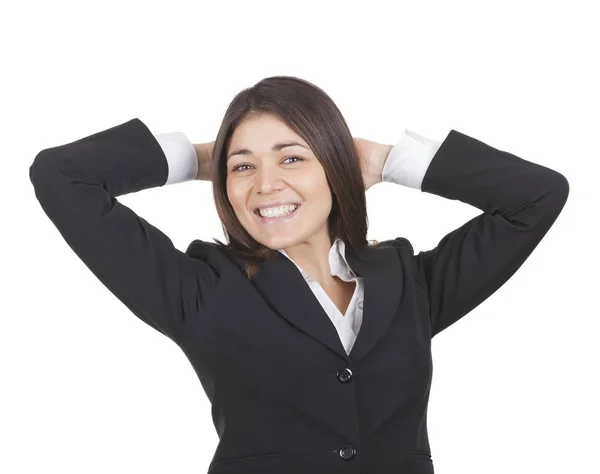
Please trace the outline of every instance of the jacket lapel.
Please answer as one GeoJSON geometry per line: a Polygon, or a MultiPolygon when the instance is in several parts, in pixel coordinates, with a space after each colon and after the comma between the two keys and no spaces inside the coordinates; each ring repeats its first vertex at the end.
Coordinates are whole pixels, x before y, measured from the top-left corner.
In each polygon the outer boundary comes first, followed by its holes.
{"type": "Polygon", "coordinates": [[[354,249],[347,246],[346,256],[349,264],[353,270],[364,278],[363,321],[354,345],[349,355],[352,361],[357,361],[364,357],[377,343],[381,339],[396,315],[399,306],[403,284],[403,270],[395,248],[377,248],[367,247],[363,249],[354,249]]]}
{"type": "Polygon", "coordinates": [[[283,317],[300,330],[326,346],[348,362],[358,361],[369,352],[383,335],[395,316],[400,300],[402,284],[402,267],[394,249],[377,249],[369,247],[355,250],[346,245],[346,258],[353,271],[364,278],[363,319],[359,333],[349,356],[345,351],[335,327],[329,317],[293,262],[281,254],[275,259],[262,263],[259,272],[252,279],[256,289],[269,304],[283,317]]]}

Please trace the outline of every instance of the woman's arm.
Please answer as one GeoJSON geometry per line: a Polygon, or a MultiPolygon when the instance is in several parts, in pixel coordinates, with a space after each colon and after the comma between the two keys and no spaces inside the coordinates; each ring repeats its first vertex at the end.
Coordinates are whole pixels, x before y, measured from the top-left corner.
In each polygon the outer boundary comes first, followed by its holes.
{"type": "Polygon", "coordinates": [[[135,119],[70,143],[42,150],[38,153],[29,169],[29,175],[37,198],[45,212],[70,247],[103,284],[140,319],[177,342],[184,338],[194,323],[219,280],[219,271],[206,261],[194,258],[176,248],[169,237],[117,200],[118,196],[188,179],[191,161],[186,153],[169,152],[167,158],[162,147],[175,146],[169,137],[156,139],[142,121],[135,119]]]}
{"type": "Polygon", "coordinates": [[[445,235],[435,248],[414,255],[412,245],[403,236],[388,242],[397,247],[398,254],[407,267],[412,267],[415,280],[424,291],[428,301],[432,337],[457,321],[489,297],[507,281],[526,260],[549,230],[563,209],[569,194],[569,184],[566,178],[558,172],[488,145],[483,142],[452,129],[443,142],[438,142],[410,133],[391,152],[383,174],[384,180],[395,182],[452,200],[458,200],[480,209],[484,212],[445,235]]]}

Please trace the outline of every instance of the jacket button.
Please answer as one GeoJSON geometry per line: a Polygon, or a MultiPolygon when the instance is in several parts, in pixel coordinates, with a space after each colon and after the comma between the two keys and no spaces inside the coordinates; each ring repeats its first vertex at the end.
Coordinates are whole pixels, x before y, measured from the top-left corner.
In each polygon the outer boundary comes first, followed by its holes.
{"type": "Polygon", "coordinates": [[[363,309],[363,301],[361,301],[363,300],[359,301],[358,306],[359,309],[363,309]]]}
{"type": "Polygon", "coordinates": [[[339,454],[342,459],[346,460],[350,460],[355,457],[356,453],[356,449],[352,446],[346,446],[339,450],[339,454]]]}
{"type": "Polygon", "coordinates": [[[352,379],[353,375],[351,370],[347,368],[345,368],[337,373],[337,377],[340,382],[345,383],[349,382],[352,379]]]}

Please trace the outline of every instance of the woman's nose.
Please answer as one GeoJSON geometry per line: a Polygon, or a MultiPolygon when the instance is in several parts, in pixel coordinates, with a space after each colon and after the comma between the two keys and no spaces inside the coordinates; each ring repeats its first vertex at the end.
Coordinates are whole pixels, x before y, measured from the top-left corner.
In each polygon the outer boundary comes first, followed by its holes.
{"type": "Polygon", "coordinates": [[[281,181],[280,169],[276,166],[261,166],[257,171],[255,175],[256,177],[256,187],[261,190],[269,190],[275,187],[280,185],[281,181]]]}

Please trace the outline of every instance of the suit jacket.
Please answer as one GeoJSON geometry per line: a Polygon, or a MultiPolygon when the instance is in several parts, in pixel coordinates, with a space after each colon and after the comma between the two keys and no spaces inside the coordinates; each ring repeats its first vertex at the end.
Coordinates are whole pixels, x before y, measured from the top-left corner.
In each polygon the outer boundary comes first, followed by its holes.
{"type": "MultiPolygon", "coordinates": [[[[340,237],[336,238],[329,251],[328,260],[331,275],[348,282],[355,282],[356,287],[344,315],[317,281],[296,264],[307,284],[331,320],[347,353],[352,349],[361,326],[363,317],[363,300],[364,296],[363,279],[354,274],[345,257],[345,243],[340,237]]],[[[442,142],[421,135],[411,130],[405,129],[398,141],[392,146],[387,155],[381,173],[382,182],[387,182],[415,188],[421,190],[422,181],[427,169],[442,142]]],[[[193,144],[183,132],[171,132],[154,135],[164,152],[168,165],[169,172],[166,184],[175,184],[196,179],[199,167],[197,153],[193,144]]],[[[284,249],[277,250],[289,258],[284,249]]]]}
{"type": "Polygon", "coordinates": [[[168,170],[164,152],[146,125],[137,118],[73,142],[40,151],[28,170],[38,201],[67,243],[105,286],[139,318],[173,340],[189,358],[212,405],[211,415],[220,440],[208,472],[215,474],[321,474],[434,474],[427,429],[427,408],[432,374],[431,339],[493,294],[521,266],[548,231],[563,208],[569,192],[568,182],[562,174],[495,148],[455,130],[451,130],[432,159],[422,183],[422,191],[471,204],[484,212],[444,236],[435,248],[415,254],[409,239],[398,237],[364,249],[347,248],[348,263],[365,281],[363,324],[351,353],[347,355],[334,327],[292,261],[280,254],[277,259],[262,264],[258,275],[247,281],[240,261],[214,243],[195,240],[181,253],[166,235],[118,201],[115,197],[166,184],[168,170]]]}

